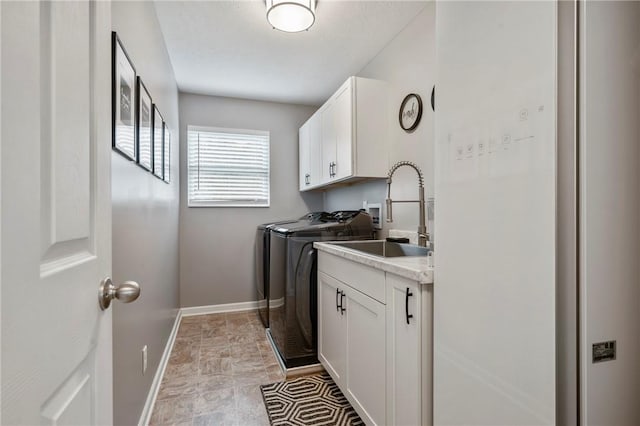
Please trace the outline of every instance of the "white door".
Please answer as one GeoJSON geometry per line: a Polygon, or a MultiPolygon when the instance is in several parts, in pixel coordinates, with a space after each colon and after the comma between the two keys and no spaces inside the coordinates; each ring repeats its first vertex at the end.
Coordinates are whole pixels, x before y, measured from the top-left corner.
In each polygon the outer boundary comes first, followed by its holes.
{"type": "Polygon", "coordinates": [[[111,312],[100,310],[97,297],[100,280],[111,272],[110,152],[111,148],[110,99],[110,3],[80,2],[1,2],[1,39],[2,259],[2,424],[111,424],[112,420],[111,312]]]}
{"type": "Polygon", "coordinates": [[[438,237],[435,253],[437,269],[434,291],[434,425],[477,424],[556,425],[556,128],[557,2],[482,2],[439,2],[436,28],[438,92],[435,126],[435,191],[437,195],[435,233],[438,237]],[[499,15],[500,25],[494,25],[499,15]]]}

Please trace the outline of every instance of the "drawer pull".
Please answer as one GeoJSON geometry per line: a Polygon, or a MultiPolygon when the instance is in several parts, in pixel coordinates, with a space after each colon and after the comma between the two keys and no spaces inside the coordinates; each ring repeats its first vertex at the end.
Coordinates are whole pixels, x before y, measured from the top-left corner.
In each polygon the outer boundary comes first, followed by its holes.
{"type": "MultiPolygon", "coordinates": [[[[340,294],[340,291],[337,287],[336,289],[336,310],[339,312],[341,308],[338,298],[340,294]]],[[[341,299],[340,297],[340,301],[341,303],[341,299]]]]}
{"type": "Polygon", "coordinates": [[[343,304],[343,299],[345,296],[345,295],[344,291],[341,291],[340,302],[341,315],[343,315],[346,310],[346,309],[343,304]]]}

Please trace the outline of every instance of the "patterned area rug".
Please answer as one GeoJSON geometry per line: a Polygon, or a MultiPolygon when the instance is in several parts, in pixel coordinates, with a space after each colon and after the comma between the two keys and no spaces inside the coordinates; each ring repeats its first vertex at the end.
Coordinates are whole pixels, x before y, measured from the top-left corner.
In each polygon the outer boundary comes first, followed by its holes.
{"type": "Polygon", "coordinates": [[[262,385],[261,389],[271,425],[276,426],[288,426],[333,425],[348,426],[365,425],[363,422],[333,381],[327,372],[319,374],[300,378],[294,380],[266,385],[262,385]]]}

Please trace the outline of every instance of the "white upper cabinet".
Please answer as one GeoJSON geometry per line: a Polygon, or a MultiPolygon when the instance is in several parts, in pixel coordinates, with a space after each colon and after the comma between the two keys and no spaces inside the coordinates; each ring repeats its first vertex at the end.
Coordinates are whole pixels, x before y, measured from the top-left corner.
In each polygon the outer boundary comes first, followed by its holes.
{"type": "Polygon", "coordinates": [[[387,93],[385,82],[357,77],[350,77],[319,110],[302,126],[300,136],[301,145],[300,156],[300,190],[322,187],[335,183],[368,178],[385,178],[389,167],[388,160],[389,143],[388,136],[387,93]],[[310,170],[318,166],[317,180],[313,179],[314,174],[310,170]]]}

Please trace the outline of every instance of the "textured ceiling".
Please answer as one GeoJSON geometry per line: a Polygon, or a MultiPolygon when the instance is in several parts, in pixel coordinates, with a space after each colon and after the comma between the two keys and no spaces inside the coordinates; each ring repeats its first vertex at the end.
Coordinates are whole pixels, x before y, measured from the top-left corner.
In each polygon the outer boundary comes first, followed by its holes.
{"type": "Polygon", "coordinates": [[[321,105],[348,76],[356,74],[424,8],[425,1],[348,1],[320,0],[317,6],[316,21],[309,31],[290,34],[272,29],[267,22],[264,1],[155,1],[156,11],[174,69],[179,89],[186,92],[311,105],[321,105]]]}

